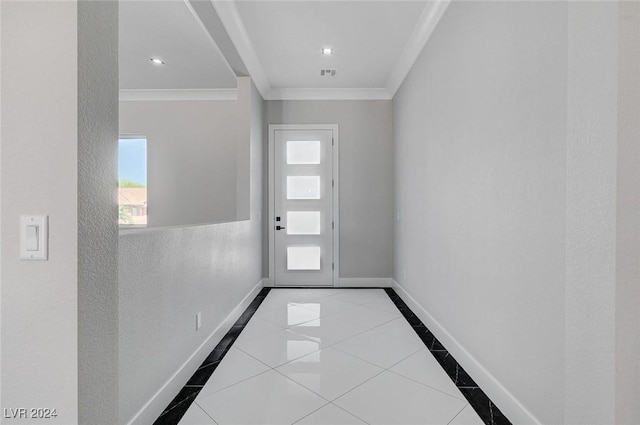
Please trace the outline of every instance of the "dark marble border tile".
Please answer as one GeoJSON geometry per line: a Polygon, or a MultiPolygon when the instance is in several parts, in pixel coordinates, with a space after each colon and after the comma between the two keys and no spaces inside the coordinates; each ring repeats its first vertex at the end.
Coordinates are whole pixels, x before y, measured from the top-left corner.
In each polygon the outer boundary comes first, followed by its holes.
{"type": "Polygon", "coordinates": [[[435,358],[465,397],[476,412],[486,425],[511,425],[511,423],[468,374],[422,322],[411,310],[395,291],[393,288],[384,288],[384,290],[435,358]]]}
{"type": "Polygon", "coordinates": [[[153,425],[174,425],[178,424],[218,365],[224,357],[251,318],[268,294],[271,288],[263,288],[239,318],[203,362],[178,394],[156,420],[153,425]]]}
{"type": "Polygon", "coordinates": [[[345,287],[325,286],[281,286],[275,287],[268,288],[272,290],[289,289],[344,289],[387,289],[382,287],[368,287],[364,286],[360,287],[345,287]]]}

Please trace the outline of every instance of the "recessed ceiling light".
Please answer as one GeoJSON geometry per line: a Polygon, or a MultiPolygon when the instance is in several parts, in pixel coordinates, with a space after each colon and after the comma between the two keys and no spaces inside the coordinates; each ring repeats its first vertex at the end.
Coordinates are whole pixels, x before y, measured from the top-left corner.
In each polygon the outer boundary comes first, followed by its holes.
{"type": "Polygon", "coordinates": [[[157,65],[164,65],[165,63],[165,62],[158,58],[151,58],[150,61],[157,65]]]}
{"type": "Polygon", "coordinates": [[[322,50],[322,54],[325,55],[332,55],[333,53],[333,48],[325,47],[322,50]]]}

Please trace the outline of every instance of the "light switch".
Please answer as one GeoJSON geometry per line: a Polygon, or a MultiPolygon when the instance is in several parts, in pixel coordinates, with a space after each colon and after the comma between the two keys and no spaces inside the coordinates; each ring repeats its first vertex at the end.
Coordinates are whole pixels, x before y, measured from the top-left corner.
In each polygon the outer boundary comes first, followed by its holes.
{"type": "Polygon", "coordinates": [[[44,261],[48,260],[48,216],[44,215],[20,215],[20,248],[19,257],[21,260],[44,261]]]}
{"type": "Polygon", "coordinates": [[[26,225],[26,251],[38,251],[39,244],[38,235],[38,231],[39,227],[35,225],[26,225]]]}

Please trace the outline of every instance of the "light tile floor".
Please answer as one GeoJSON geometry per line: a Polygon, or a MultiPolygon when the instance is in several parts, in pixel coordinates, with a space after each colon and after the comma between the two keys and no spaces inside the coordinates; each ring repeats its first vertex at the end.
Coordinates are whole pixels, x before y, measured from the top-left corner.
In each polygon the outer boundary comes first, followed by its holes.
{"type": "Polygon", "coordinates": [[[409,325],[382,289],[275,289],[270,292],[181,420],[180,425],[219,425],[234,424],[305,425],[393,424],[482,425],[482,421],[409,325]]]}

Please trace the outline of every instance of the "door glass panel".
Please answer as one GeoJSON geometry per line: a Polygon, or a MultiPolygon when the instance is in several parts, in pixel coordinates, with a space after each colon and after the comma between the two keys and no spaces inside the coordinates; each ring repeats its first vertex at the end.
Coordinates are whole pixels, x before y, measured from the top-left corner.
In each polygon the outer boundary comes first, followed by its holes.
{"type": "Polygon", "coordinates": [[[320,164],[320,141],[287,141],[287,164],[320,164]]]}
{"type": "Polygon", "coordinates": [[[287,176],[287,199],[320,199],[320,176],[287,176]]]}
{"type": "Polygon", "coordinates": [[[320,270],[320,247],[293,247],[289,246],[287,249],[287,270],[320,270]]]}
{"type": "Polygon", "coordinates": [[[298,235],[320,235],[320,212],[318,211],[301,212],[287,211],[287,234],[298,235]]]}

